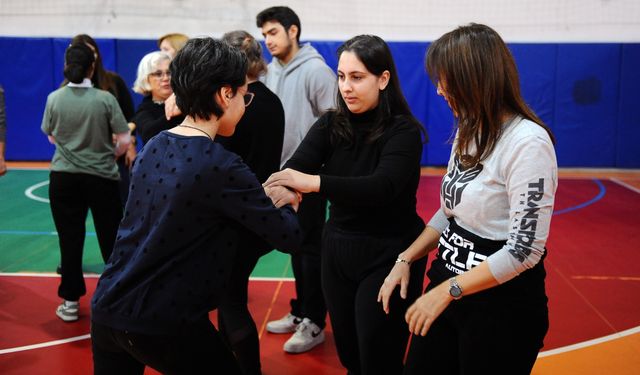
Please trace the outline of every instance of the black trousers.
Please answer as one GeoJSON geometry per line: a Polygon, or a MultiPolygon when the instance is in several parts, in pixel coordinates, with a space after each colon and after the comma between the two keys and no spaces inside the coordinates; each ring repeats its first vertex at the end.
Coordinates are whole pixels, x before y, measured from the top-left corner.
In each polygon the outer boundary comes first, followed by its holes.
{"type": "Polygon", "coordinates": [[[261,374],[259,339],[256,326],[248,308],[248,287],[249,277],[256,265],[259,257],[270,251],[271,247],[255,235],[244,230],[239,235],[239,243],[232,268],[227,294],[221,302],[218,308],[218,327],[223,338],[233,351],[239,363],[244,375],[257,375],[261,374]]]}
{"type": "Polygon", "coordinates": [[[296,316],[310,319],[321,328],[325,326],[327,309],[322,291],[321,280],[321,247],[322,233],[326,219],[326,199],[317,194],[306,194],[302,201],[297,214],[303,235],[303,242],[300,251],[292,255],[292,268],[295,279],[296,297],[290,301],[291,313],[296,316]]]}
{"type": "Polygon", "coordinates": [[[412,336],[404,374],[409,375],[437,374],[442,375],[468,375],[473,374],[524,375],[529,374],[543,345],[543,340],[548,329],[548,313],[546,303],[535,304],[495,297],[484,298],[481,294],[473,295],[451,303],[439,318],[435,320],[426,336],[412,336]]]}
{"type": "Polygon", "coordinates": [[[207,317],[203,317],[200,321],[184,329],[180,334],[172,335],[147,335],[118,330],[92,322],[91,331],[94,368],[94,375],[143,375],[145,366],[151,367],[164,374],[204,374],[241,375],[240,369],[233,355],[207,317]]]}
{"type": "MultiPolygon", "coordinates": [[[[525,375],[531,372],[549,326],[545,279],[546,275],[543,259],[536,266],[523,272],[515,278],[497,286],[452,302],[434,322],[426,336],[412,336],[404,374],[409,375],[440,374],[449,375],[492,374],[503,375],[525,375]]],[[[438,255],[427,272],[431,282],[427,287],[427,291],[455,275],[449,271],[453,266],[445,254],[450,254],[449,249],[456,248],[458,268],[467,262],[469,246],[458,246],[461,240],[470,245],[475,253],[488,256],[502,248],[505,242],[485,239],[460,227],[452,218],[449,227],[441,237],[438,255]]]]}
{"type": "Polygon", "coordinates": [[[62,272],[58,295],[67,300],[76,301],[87,292],[82,271],[82,264],[83,250],[86,231],[85,225],[89,208],[91,210],[102,258],[106,262],[110,256],[114,246],[119,223],[122,217],[122,209],[117,181],[86,174],[59,172],[51,171],[50,176],[49,194],[51,211],[59,239],[62,272]]]}
{"type": "Polygon", "coordinates": [[[379,237],[369,234],[355,234],[343,232],[327,223],[323,237],[322,282],[340,361],[350,375],[394,375],[401,374],[403,369],[403,360],[409,335],[408,327],[404,317],[407,307],[421,294],[426,263],[426,258],[411,264],[411,277],[406,301],[401,298],[397,288],[390,300],[390,314],[386,315],[377,299],[380,287],[393,266],[398,254],[411,244],[420,231],[408,231],[404,238],[390,237],[379,237]]]}

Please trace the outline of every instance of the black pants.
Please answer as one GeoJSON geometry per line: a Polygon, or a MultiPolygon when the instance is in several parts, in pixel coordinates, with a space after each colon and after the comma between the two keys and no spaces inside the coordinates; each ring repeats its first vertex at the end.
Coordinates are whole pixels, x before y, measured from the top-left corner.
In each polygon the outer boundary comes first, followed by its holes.
{"type": "Polygon", "coordinates": [[[94,375],[142,375],[146,365],[164,374],[205,374],[238,375],[242,374],[232,353],[224,343],[213,325],[208,318],[204,317],[201,321],[183,330],[179,335],[147,335],[118,330],[92,322],[91,331],[94,368],[94,375]]]}
{"type": "Polygon", "coordinates": [[[239,363],[244,375],[257,375],[261,374],[259,343],[257,328],[248,308],[248,287],[249,277],[260,257],[270,251],[271,247],[255,235],[244,230],[239,237],[239,243],[232,268],[227,294],[218,307],[218,327],[223,338],[233,351],[239,363]]]}
{"type": "MultiPolygon", "coordinates": [[[[505,375],[524,375],[530,373],[548,330],[548,310],[544,281],[546,274],[542,259],[537,265],[503,284],[452,302],[434,322],[425,337],[413,335],[405,367],[405,375],[441,374],[446,375],[490,374],[505,375]]],[[[427,286],[427,291],[455,275],[449,271],[456,264],[460,267],[467,263],[470,253],[467,249],[472,248],[476,257],[480,254],[487,256],[501,249],[506,241],[494,241],[482,238],[460,227],[454,220],[450,220],[450,226],[441,237],[438,256],[431,265],[428,273],[431,283],[427,286]],[[450,260],[451,248],[457,251],[456,263],[452,265],[450,260]],[[468,246],[458,246],[464,242],[468,246]]]]}
{"type": "Polygon", "coordinates": [[[297,213],[303,236],[302,248],[298,252],[292,255],[292,268],[295,279],[296,298],[290,301],[292,315],[303,318],[308,318],[320,327],[324,329],[327,309],[321,287],[321,243],[322,233],[326,219],[326,199],[317,194],[306,194],[297,213]]]}
{"type": "Polygon", "coordinates": [[[406,301],[401,298],[397,288],[390,300],[390,314],[386,315],[377,299],[380,287],[393,266],[398,254],[405,249],[418,235],[419,231],[411,231],[403,238],[394,238],[376,237],[369,234],[355,234],[342,232],[331,225],[327,223],[323,237],[322,282],[340,361],[350,375],[396,375],[402,373],[404,356],[409,333],[404,317],[407,307],[421,294],[426,262],[426,258],[411,264],[411,277],[406,301]]]}
{"type": "Polygon", "coordinates": [[[482,298],[472,299],[473,295],[453,302],[433,324],[425,337],[413,335],[405,368],[405,375],[431,374],[446,375],[493,374],[502,375],[529,375],[543,344],[543,340],[548,329],[548,317],[546,304],[535,305],[516,301],[507,301],[503,298],[482,298]]]}
{"type": "Polygon", "coordinates": [[[62,269],[61,281],[58,291],[59,297],[72,301],[76,301],[87,292],[82,271],[82,258],[86,230],[85,224],[89,208],[91,210],[102,258],[106,262],[110,256],[114,246],[119,223],[122,217],[122,210],[117,181],[86,174],[59,172],[51,171],[50,176],[49,194],[51,211],[58,234],[62,269]]]}

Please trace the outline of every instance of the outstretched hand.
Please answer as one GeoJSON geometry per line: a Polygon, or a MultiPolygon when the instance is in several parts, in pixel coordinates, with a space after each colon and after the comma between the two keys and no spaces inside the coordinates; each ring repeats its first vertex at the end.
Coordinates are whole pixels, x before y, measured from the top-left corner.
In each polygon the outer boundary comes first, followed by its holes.
{"type": "Polygon", "coordinates": [[[377,302],[382,303],[382,307],[386,314],[389,314],[389,301],[391,296],[397,285],[400,285],[400,294],[401,298],[406,299],[407,295],[407,291],[410,275],[410,268],[408,264],[399,262],[394,265],[394,266],[387,277],[385,279],[378,293],[377,302]]]}
{"type": "Polygon", "coordinates": [[[288,168],[272,174],[263,185],[265,188],[279,186],[284,186],[302,193],[318,192],[320,188],[320,176],[307,174],[288,168]]]}

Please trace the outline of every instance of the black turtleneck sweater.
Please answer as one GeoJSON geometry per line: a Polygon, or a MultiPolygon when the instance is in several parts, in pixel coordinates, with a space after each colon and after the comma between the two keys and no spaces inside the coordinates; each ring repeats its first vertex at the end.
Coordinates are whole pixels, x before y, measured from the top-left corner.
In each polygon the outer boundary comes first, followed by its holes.
{"type": "Polygon", "coordinates": [[[343,141],[331,143],[329,130],[335,118],[335,112],[329,112],[318,119],[292,157],[284,166],[309,174],[319,174],[321,179],[320,192],[331,202],[329,223],[344,230],[360,233],[371,233],[375,235],[394,235],[413,230],[420,232],[425,225],[416,212],[416,195],[420,174],[420,161],[422,150],[421,134],[415,120],[406,116],[397,116],[392,123],[386,125],[384,132],[377,140],[371,142],[366,139],[374,121],[374,113],[371,111],[360,115],[350,115],[350,125],[354,131],[354,139],[350,146],[343,141]]]}
{"type": "Polygon", "coordinates": [[[131,121],[135,123],[137,133],[145,144],[154,136],[161,132],[161,131],[170,129],[180,124],[185,119],[182,115],[174,117],[169,120],[166,119],[165,112],[164,103],[157,103],[153,101],[151,95],[147,95],[140,104],[136,112],[131,121]]]}

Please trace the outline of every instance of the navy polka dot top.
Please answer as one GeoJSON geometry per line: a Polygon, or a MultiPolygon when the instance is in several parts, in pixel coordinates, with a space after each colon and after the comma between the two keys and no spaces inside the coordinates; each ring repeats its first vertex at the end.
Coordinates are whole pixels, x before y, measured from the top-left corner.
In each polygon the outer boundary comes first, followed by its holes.
{"type": "Polygon", "coordinates": [[[150,140],[137,157],[132,170],[129,196],[113,253],[100,279],[92,300],[92,319],[98,323],[117,329],[151,334],[176,333],[185,325],[207,316],[208,312],[216,308],[226,286],[238,240],[234,227],[236,223],[255,233],[276,248],[291,251],[297,249],[301,240],[297,219],[293,210],[288,205],[280,209],[275,208],[255,176],[238,156],[225,150],[222,146],[204,137],[187,137],[164,131],[150,140]]]}

